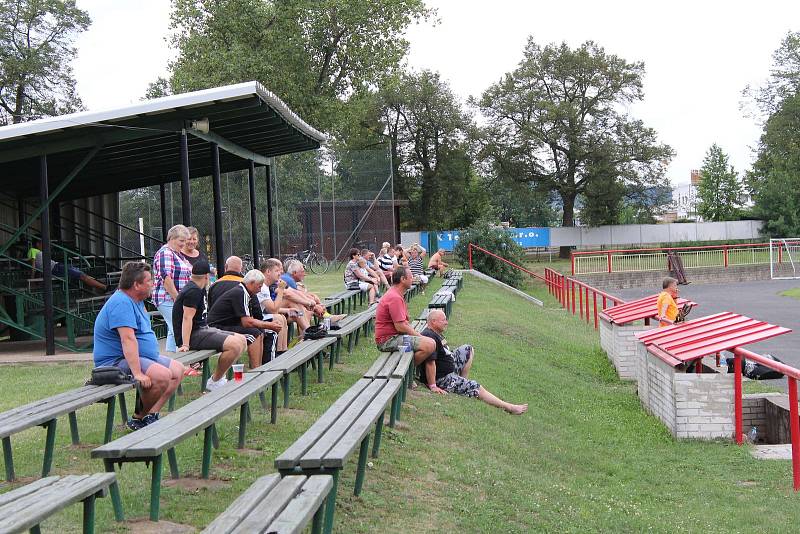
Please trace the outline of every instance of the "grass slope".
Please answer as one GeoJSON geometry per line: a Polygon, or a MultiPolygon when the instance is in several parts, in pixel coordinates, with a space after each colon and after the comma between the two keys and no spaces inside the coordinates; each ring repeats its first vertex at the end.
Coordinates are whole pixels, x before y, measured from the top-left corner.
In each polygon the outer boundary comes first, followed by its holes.
{"type": "MultiPolygon", "coordinates": [[[[642,412],[632,384],[619,381],[597,343],[597,333],[554,305],[540,308],[469,277],[455,305],[447,338],[452,346],[468,342],[477,348],[472,376],[491,391],[511,401],[531,403],[528,414],[516,418],[472,399],[412,391],[397,429],[386,431],[380,457],[372,461],[361,498],[352,497],[354,460],[345,468],[336,514],[336,532],[530,532],[639,531],[784,532],[800,519],[788,462],[754,461],[745,448],[726,443],[675,442],[658,421],[642,412]]],[[[281,410],[277,426],[267,425],[268,415],[256,406],[247,444],[249,451],[236,451],[236,414],[226,417],[220,425],[221,449],[215,452],[212,475],[223,482],[214,488],[188,489],[164,487],[161,518],[202,528],[260,475],[272,471],[272,460],[302,433],[365,370],[377,354],[370,343],[362,343],[322,384],[310,383],[310,396],[301,398],[295,384],[290,410],[281,410]]],[[[88,372],[79,365],[0,367],[0,411],[75,386],[88,372]]],[[[149,471],[136,464],[125,466],[120,475],[127,517],[146,517],[149,471]]],[[[89,447],[70,447],[66,420],[59,423],[55,473],[100,471],[101,463],[89,459],[89,447]]],[[[13,439],[19,476],[37,475],[45,432],[35,428],[13,439]]],[[[103,407],[95,407],[78,414],[85,442],[100,443],[103,407]]],[[[177,448],[182,472],[198,475],[202,440],[199,436],[177,448]]],[[[60,532],[79,531],[80,506],[73,506],[44,527],[60,532]]],[[[124,531],[128,526],[113,523],[109,501],[98,504],[98,531],[124,531]]],[[[331,274],[324,280],[308,280],[312,290],[336,280],[331,274]]],[[[425,296],[412,300],[412,318],[425,305],[425,296]]],[[[190,392],[180,403],[196,397],[196,381],[189,381],[190,392]]]]}

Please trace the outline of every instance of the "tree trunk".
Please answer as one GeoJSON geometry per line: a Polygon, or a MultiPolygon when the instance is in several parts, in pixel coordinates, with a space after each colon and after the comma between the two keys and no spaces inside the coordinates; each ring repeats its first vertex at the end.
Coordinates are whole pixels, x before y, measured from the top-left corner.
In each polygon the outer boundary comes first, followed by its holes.
{"type": "MultiPolygon", "coordinates": [[[[572,227],[574,224],[574,208],[576,195],[574,194],[568,195],[562,194],[563,212],[562,227],[572,227]]],[[[566,259],[570,258],[572,247],[570,246],[561,246],[559,250],[559,258],[566,259]]]]}

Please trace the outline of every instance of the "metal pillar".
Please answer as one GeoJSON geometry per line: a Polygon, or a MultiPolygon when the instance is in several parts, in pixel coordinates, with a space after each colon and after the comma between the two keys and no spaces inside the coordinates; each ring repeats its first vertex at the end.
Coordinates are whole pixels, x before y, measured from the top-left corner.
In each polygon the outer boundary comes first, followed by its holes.
{"type": "Polygon", "coordinates": [[[190,174],[189,170],[188,147],[187,131],[182,130],[180,134],[180,158],[181,180],[182,216],[183,224],[187,226],[191,226],[191,197],[189,179],[190,174]]]}
{"type": "Polygon", "coordinates": [[[257,216],[257,203],[255,189],[255,163],[251,159],[249,162],[248,175],[248,182],[250,202],[251,241],[254,267],[259,269],[258,239],[257,216]]]}
{"type": "Polygon", "coordinates": [[[167,238],[167,233],[166,200],[166,184],[163,183],[159,184],[160,200],[160,213],[161,219],[162,241],[166,244],[167,238]]]}
{"type": "Polygon", "coordinates": [[[274,248],[274,237],[273,214],[272,189],[271,184],[271,165],[265,166],[266,172],[267,200],[267,214],[268,232],[269,236],[268,241],[268,249],[270,257],[275,257],[274,248]]]}
{"type": "MultiPolygon", "coordinates": [[[[212,175],[214,222],[216,264],[218,269],[223,266],[225,261],[224,254],[224,246],[221,209],[222,211],[221,188],[220,166],[219,155],[219,146],[215,143],[211,143],[212,175]]],[[[227,210],[231,210],[230,204],[227,210]]]]}
{"type": "Polygon", "coordinates": [[[41,213],[40,218],[42,245],[43,289],[46,355],[55,355],[54,323],[53,310],[51,259],[50,226],[49,208],[47,209],[49,196],[48,179],[47,156],[43,154],[40,158],[40,185],[39,189],[41,206],[47,206],[41,213]]]}

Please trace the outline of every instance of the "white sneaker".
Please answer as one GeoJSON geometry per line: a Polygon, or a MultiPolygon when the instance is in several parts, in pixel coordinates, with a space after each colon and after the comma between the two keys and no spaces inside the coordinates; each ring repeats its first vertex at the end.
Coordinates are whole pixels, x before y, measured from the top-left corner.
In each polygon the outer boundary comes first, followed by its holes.
{"type": "Polygon", "coordinates": [[[208,379],[206,385],[206,391],[211,392],[219,388],[224,386],[229,380],[224,376],[219,380],[215,381],[211,378],[208,379]]]}

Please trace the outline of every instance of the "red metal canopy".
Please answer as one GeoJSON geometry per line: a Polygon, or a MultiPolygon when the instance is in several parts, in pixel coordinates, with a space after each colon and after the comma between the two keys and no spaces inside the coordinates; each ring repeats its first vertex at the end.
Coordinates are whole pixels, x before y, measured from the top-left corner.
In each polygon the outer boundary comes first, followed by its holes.
{"type": "MultiPolygon", "coordinates": [[[[620,325],[630,323],[639,320],[653,318],[658,315],[657,304],[658,294],[650,296],[646,297],[619,305],[604,309],[601,313],[601,317],[609,321],[620,325]]],[[[680,297],[675,301],[679,308],[686,304],[696,306],[695,302],[680,297]]]]}
{"type": "Polygon", "coordinates": [[[674,366],[723,351],[729,351],[739,347],[791,332],[791,329],[775,325],[730,312],[723,312],[679,324],[638,333],[636,337],[648,347],[648,351],[674,366]]]}

